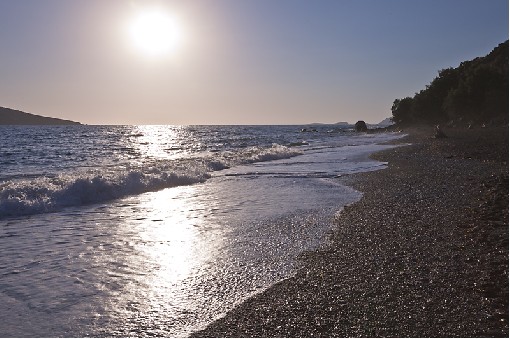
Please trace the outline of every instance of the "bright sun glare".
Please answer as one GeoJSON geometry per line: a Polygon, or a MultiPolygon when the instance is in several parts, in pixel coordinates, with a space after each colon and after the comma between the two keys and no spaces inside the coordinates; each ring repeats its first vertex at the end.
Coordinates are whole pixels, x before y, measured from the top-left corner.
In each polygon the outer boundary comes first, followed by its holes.
{"type": "Polygon", "coordinates": [[[140,52],[148,56],[157,57],[173,54],[181,44],[182,36],[181,28],[176,18],[169,13],[162,9],[154,8],[140,11],[131,21],[129,27],[129,32],[131,40],[135,48],[140,52]]]}

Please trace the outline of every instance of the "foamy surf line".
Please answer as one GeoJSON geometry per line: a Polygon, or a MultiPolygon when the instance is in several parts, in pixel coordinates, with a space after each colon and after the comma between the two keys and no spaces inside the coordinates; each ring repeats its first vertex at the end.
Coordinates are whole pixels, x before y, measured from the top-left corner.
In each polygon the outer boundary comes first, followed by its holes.
{"type": "MultiPolygon", "coordinates": [[[[36,176],[31,174],[29,179],[22,176],[7,179],[0,183],[0,218],[15,217],[60,211],[65,208],[105,202],[143,193],[157,191],[167,188],[203,183],[211,177],[212,173],[241,165],[264,163],[297,157],[317,149],[316,145],[308,148],[304,145],[291,147],[274,144],[270,147],[262,147],[254,146],[232,151],[226,151],[187,158],[180,158],[172,160],[161,160],[116,168],[78,169],[71,172],[36,176]]],[[[400,134],[388,133],[383,133],[375,135],[362,135],[353,137],[351,146],[359,146],[359,154],[368,152],[366,146],[379,144],[404,136],[400,134]]],[[[368,170],[363,168],[353,168],[347,172],[351,173],[368,170]]],[[[326,146],[335,148],[340,146],[326,146]]]]}
{"type": "Polygon", "coordinates": [[[132,195],[140,194],[172,187],[188,185],[204,182],[211,177],[211,173],[237,165],[291,158],[303,154],[300,150],[290,148],[285,146],[275,144],[268,148],[258,147],[250,147],[237,151],[226,151],[218,154],[202,157],[162,161],[151,163],[143,164],[132,170],[116,170],[108,169],[108,173],[101,173],[100,169],[96,169],[97,174],[91,175],[87,172],[62,173],[52,177],[42,176],[30,179],[16,178],[10,179],[0,183],[0,217],[12,217],[60,211],[65,208],[109,201],[132,195]]]}

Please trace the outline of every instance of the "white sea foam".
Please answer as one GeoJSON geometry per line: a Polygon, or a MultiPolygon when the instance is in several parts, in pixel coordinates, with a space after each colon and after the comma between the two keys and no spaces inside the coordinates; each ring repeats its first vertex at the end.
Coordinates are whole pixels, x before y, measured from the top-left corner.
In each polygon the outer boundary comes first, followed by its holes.
{"type": "MultiPolygon", "coordinates": [[[[314,163],[313,153],[327,149],[335,149],[348,145],[369,145],[385,141],[396,137],[389,134],[364,135],[346,132],[328,133],[329,129],[306,135],[307,141],[302,141],[302,135],[297,128],[286,126],[270,126],[266,127],[234,126],[217,127],[211,126],[187,127],[163,126],[148,127],[126,126],[78,126],[65,128],[52,127],[44,128],[24,128],[4,130],[0,137],[0,144],[5,150],[0,159],[0,217],[25,215],[58,211],[65,207],[96,203],[176,186],[188,185],[206,181],[215,172],[241,165],[270,162],[312,153],[311,159],[307,160],[302,172],[305,176],[310,175],[310,165],[314,163]],[[291,147],[282,145],[296,145],[291,147]]],[[[338,159],[331,159],[333,168],[338,159]]],[[[343,163],[342,168],[350,165],[343,163]]],[[[353,171],[359,170],[354,166],[353,171]]]]}
{"type": "Polygon", "coordinates": [[[108,168],[109,172],[91,174],[87,172],[79,171],[70,172],[53,177],[43,176],[27,180],[20,177],[0,183],[0,217],[26,215],[57,211],[66,207],[102,202],[120,198],[130,195],[153,191],[171,187],[187,185],[203,182],[209,178],[211,172],[222,170],[235,165],[289,158],[303,153],[284,146],[275,144],[270,147],[249,147],[241,150],[222,152],[211,156],[173,160],[153,161],[145,164],[131,165],[131,170],[126,171],[123,167],[115,168],[108,168]]]}

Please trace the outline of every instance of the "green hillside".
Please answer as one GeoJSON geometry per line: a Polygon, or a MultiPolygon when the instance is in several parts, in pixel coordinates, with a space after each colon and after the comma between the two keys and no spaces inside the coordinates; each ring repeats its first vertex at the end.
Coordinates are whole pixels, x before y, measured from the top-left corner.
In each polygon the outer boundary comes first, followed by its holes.
{"type": "Polygon", "coordinates": [[[508,124],[509,106],[509,79],[508,66],[509,44],[508,40],[496,47],[486,56],[463,62],[457,67],[440,70],[437,77],[424,89],[410,97],[395,100],[391,108],[393,116],[392,120],[397,123],[431,123],[436,124],[450,122],[472,124],[508,124]]]}

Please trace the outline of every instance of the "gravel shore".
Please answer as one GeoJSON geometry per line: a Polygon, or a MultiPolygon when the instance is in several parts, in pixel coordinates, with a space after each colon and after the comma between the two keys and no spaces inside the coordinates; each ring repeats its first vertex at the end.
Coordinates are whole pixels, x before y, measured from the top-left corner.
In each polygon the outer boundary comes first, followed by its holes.
{"type": "Polygon", "coordinates": [[[448,138],[434,139],[432,128],[418,128],[403,131],[410,134],[397,142],[411,144],[375,154],[373,158],[388,162],[388,168],[380,171],[353,175],[342,180],[364,194],[361,200],[343,210],[337,217],[337,227],[331,237],[332,243],[324,250],[302,253],[303,268],[293,277],[278,283],[261,294],[254,296],[202,331],[192,334],[198,337],[508,337],[508,127],[474,129],[445,129],[448,138]]]}

